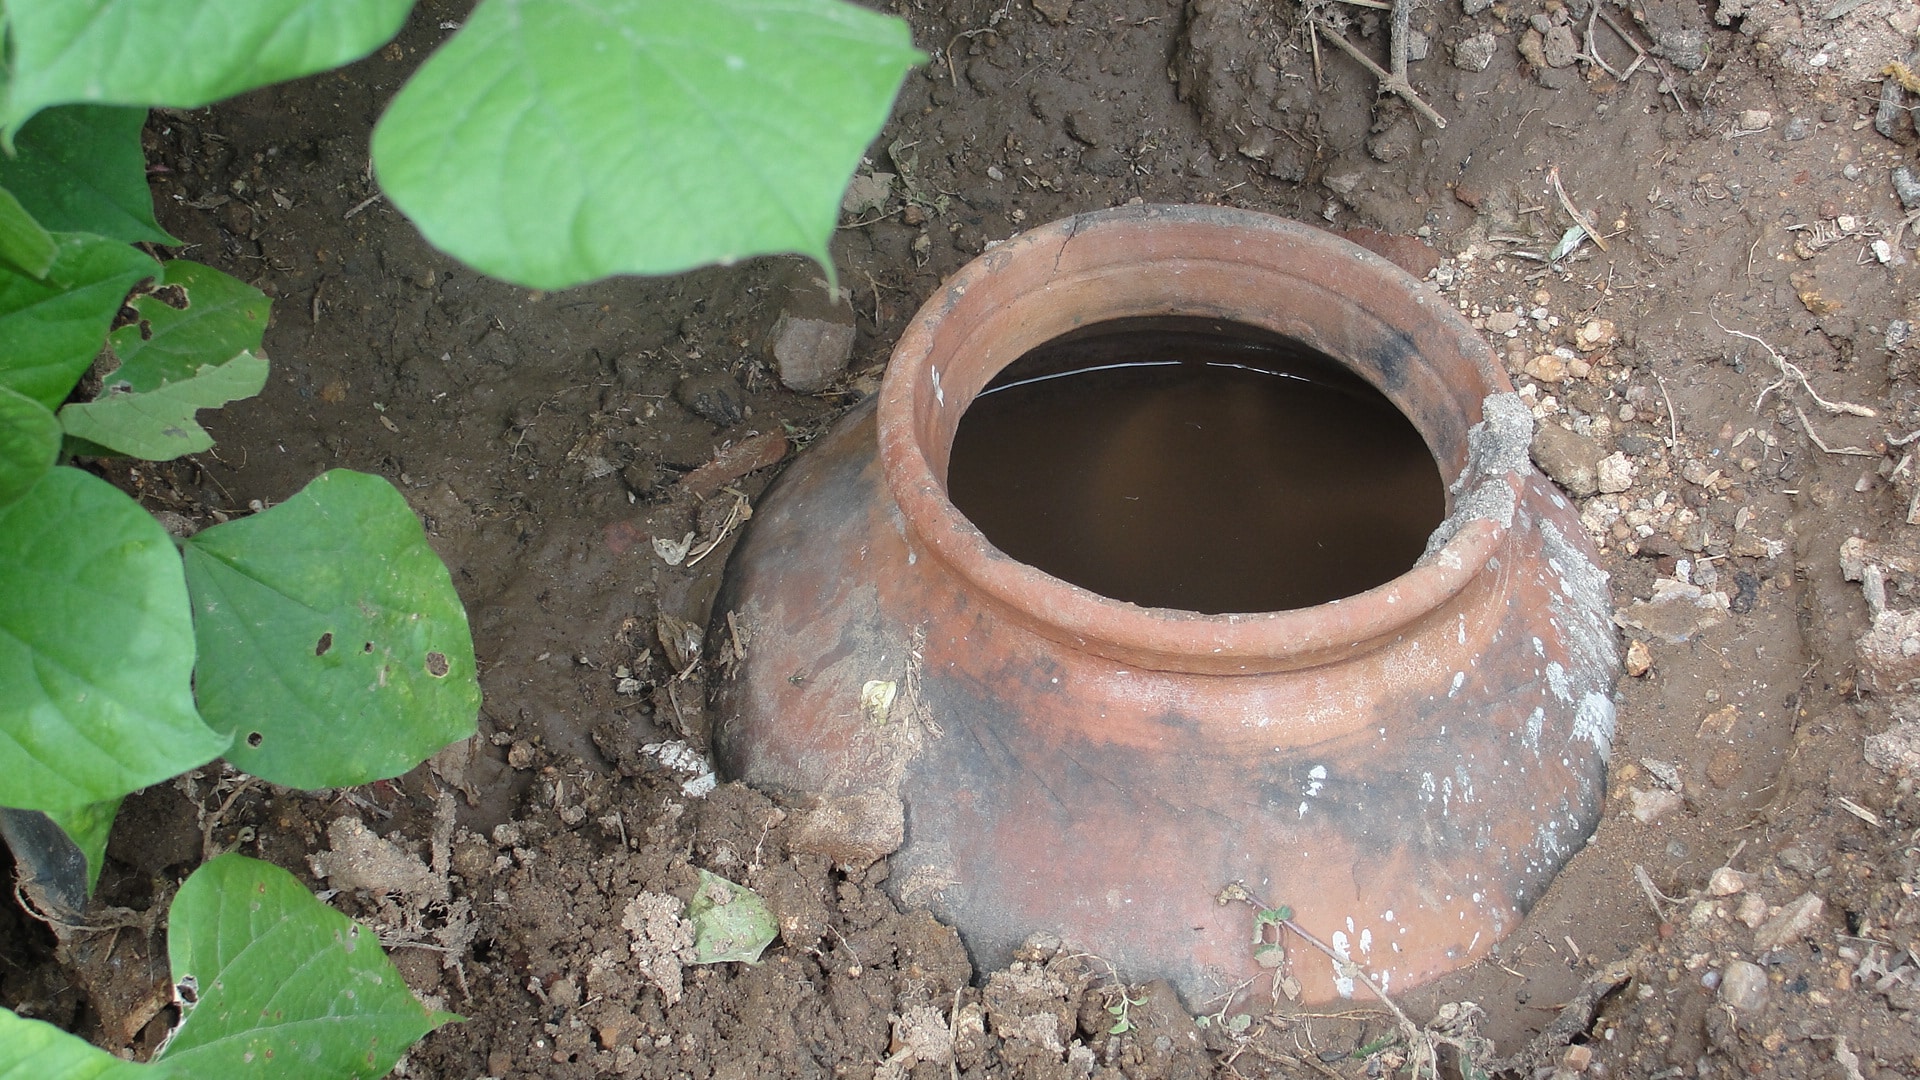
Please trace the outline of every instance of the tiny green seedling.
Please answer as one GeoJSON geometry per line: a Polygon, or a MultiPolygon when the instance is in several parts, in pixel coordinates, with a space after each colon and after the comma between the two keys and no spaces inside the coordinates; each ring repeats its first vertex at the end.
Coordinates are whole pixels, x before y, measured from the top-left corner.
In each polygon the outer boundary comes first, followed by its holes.
{"type": "Polygon", "coordinates": [[[1110,989],[1115,999],[1104,1008],[1115,1021],[1108,1030],[1109,1035],[1121,1035],[1137,1030],[1137,1026],[1133,1021],[1130,1014],[1132,1008],[1145,1005],[1148,997],[1143,993],[1139,998],[1134,998],[1129,995],[1125,986],[1121,985],[1110,989]]]}

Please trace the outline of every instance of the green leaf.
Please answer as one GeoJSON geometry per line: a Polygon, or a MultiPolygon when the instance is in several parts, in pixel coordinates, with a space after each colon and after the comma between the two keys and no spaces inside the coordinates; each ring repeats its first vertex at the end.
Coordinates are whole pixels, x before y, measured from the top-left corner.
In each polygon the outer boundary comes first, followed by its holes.
{"type": "Polygon", "coordinates": [[[258,351],[262,343],[271,303],[264,293],[214,268],[184,259],[164,263],[161,274],[151,286],[130,300],[138,320],[112,332],[107,341],[122,365],[105,379],[106,385],[141,392],[192,376],[206,365],[230,360],[243,351],[258,351]]]}
{"type": "Polygon", "coordinates": [[[762,898],[752,890],[703,869],[699,871],[699,885],[688,907],[688,917],[694,927],[694,962],[703,964],[735,961],[756,964],[762,952],[777,934],[778,924],[762,898]]]}
{"type": "Polygon", "coordinates": [[[459,32],[422,66],[394,100],[374,131],[373,156],[382,189],[434,245],[490,275],[538,288],[559,288],[618,273],[662,274],[771,252],[810,255],[824,265],[843,190],[862,152],[878,132],[906,70],[924,58],[912,48],[906,23],[838,0],[577,0],[562,4],[515,0],[482,0],[459,32]]]}
{"type": "Polygon", "coordinates": [[[205,529],[186,542],[186,565],[201,656],[195,682],[202,711],[215,728],[238,736],[228,757],[236,766],[271,782],[301,788],[357,785],[403,773],[445,745],[473,734],[480,702],[467,617],[444,566],[427,544],[422,526],[397,490],[380,477],[336,469],[322,475],[287,502],[258,515],[205,529]]]}
{"type": "MultiPolygon", "coordinates": [[[[7,188],[0,187],[0,262],[36,280],[43,279],[54,263],[59,249],[52,237],[7,188]]],[[[0,164],[4,164],[4,155],[0,155],[0,164]]],[[[0,174],[0,183],[4,183],[3,174],[0,174]]]]}
{"type": "Polygon", "coordinates": [[[57,409],[102,348],[109,327],[129,289],[140,280],[159,273],[159,265],[145,254],[123,243],[92,235],[55,233],[59,253],[43,281],[0,265],[0,385],[24,394],[50,409],[57,409]]]}
{"type": "Polygon", "coordinates": [[[23,1018],[9,1010],[0,1009],[0,1080],[171,1080],[180,1074],[169,1066],[144,1065],[123,1060],[43,1021],[23,1018]]]}
{"type": "Polygon", "coordinates": [[[182,886],[169,912],[168,950],[175,984],[192,987],[198,999],[156,1061],[183,1074],[227,1080],[370,1080],[384,1075],[414,1041],[458,1016],[429,1010],[415,999],[378,944],[375,933],[322,904],[289,873],[265,862],[227,853],[198,868],[182,886]]]}
{"type": "Polygon", "coordinates": [[[196,421],[196,412],[260,393],[268,376],[268,361],[243,351],[223,364],[207,365],[190,377],[147,391],[124,391],[110,385],[98,400],[64,406],[57,415],[68,434],[112,451],[153,461],[164,461],[211,448],[214,439],[196,421]]]}
{"type": "Polygon", "coordinates": [[[13,0],[5,5],[12,61],[11,82],[0,119],[8,138],[42,107],[76,102],[193,108],[260,86],[333,68],[364,56],[397,33],[413,0],[54,0],[26,3],[13,0]]]}
{"type": "Polygon", "coordinates": [[[61,430],[58,419],[44,405],[0,385],[0,510],[26,494],[53,466],[60,448],[61,430]]]}
{"type": "Polygon", "coordinates": [[[146,108],[86,105],[74,105],[46,110],[27,123],[16,138],[17,157],[0,154],[0,183],[13,191],[23,205],[47,230],[94,233],[126,242],[181,243],[160,228],[154,216],[152,194],[147,182],[141,134],[147,114],[146,108]]]}
{"type": "Polygon", "coordinates": [[[118,797],[104,802],[92,804],[69,811],[47,811],[48,817],[58,824],[84,856],[86,861],[86,886],[89,893],[97,886],[112,825],[122,802],[118,797]]]}
{"type": "Polygon", "coordinates": [[[69,813],[116,798],[205,763],[221,753],[228,740],[205,727],[195,710],[189,687],[195,646],[182,568],[171,539],[149,514],[106,482],[76,469],[60,467],[49,472],[26,496],[0,511],[0,688],[0,805],[69,813]]]}

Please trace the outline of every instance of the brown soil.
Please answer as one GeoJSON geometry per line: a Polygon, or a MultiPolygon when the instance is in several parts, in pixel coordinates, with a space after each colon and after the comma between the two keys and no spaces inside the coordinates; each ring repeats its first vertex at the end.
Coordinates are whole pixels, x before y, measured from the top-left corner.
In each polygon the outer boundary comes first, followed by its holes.
{"type": "MultiPolygon", "coordinates": [[[[1488,1037],[1508,1074],[1838,1077],[1920,1075],[1920,867],[1908,842],[1920,817],[1898,744],[1864,742],[1892,725],[1914,666],[1896,614],[1915,603],[1915,366],[1920,277],[1890,170],[1915,159],[1911,114],[1894,108],[1880,131],[1881,67],[1914,47],[1900,0],[1843,5],[1649,0],[1603,11],[1653,54],[1625,81],[1565,52],[1594,49],[1619,73],[1635,53],[1578,1],[1441,2],[1414,15],[1430,46],[1411,82],[1451,123],[1435,129],[1302,23],[1297,5],[1266,0],[969,0],[894,5],[935,60],[910,78],[872,160],[939,206],[842,229],[833,248],[859,318],[851,375],[819,396],[789,393],[772,377],[765,346],[792,259],[540,295],[485,279],[433,251],[374,194],[366,159],[371,121],[467,5],[429,0],[394,45],[350,68],[191,113],[155,114],[147,133],[161,220],[187,250],[274,295],[269,389],[208,418],[218,450],[177,464],[112,471],[151,505],[205,521],[283,499],[330,466],[374,471],[396,482],[422,516],[472,615],[486,697],[479,738],[400,780],[328,794],[245,787],[213,770],[135,796],[115,829],[99,902],[150,911],[211,851],[241,849],[313,878],[313,856],[369,843],[363,824],[429,863],[430,888],[334,880],[333,904],[376,925],[414,988],[469,1018],[427,1038],[401,1066],[412,1077],[1378,1076],[1406,1054],[1373,1004],[1305,1011],[1259,987],[1245,1028],[1160,986],[1125,988],[1097,961],[1043,941],[1007,971],[974,972],[955,934],[881,892],[886,863],[852,874],[790,849],[783,810],[737,784],[692,797],[658,743],[703,737],[699,679],[675,679],[681,629],[702,626],[725,553],[669,567],[651,542],[716,532],[731,496],[699,502],[676,478],[762,433],[802,443],[865,393],[913,309],[964,261],[1026,226],[1127,201],[1224,203],[1368,230],[1487,331],[1543,422],[1536,458],[1578,498],[1648,667],[1623,682],[1608,814],[1597,835],[1494,957],[1397,1001],[1413,1018],[1488,1037]],[[682,967],[648,904],[691,897],[699,867],[754,886],[779,914],[782,934],[761,964],[682,967]],[[1853,536],[1888,583],[1890,649],[1859,652],[1874,615],[1840,559],[1853,536]],[[1549,177],[1607,238],[1550,267],[1541,260],[1572,222],[1549,177]],[[1689,581],[1709,602],[1633,607],[1689,581]],[[1830,414],[1813,394],[1877,414],[1830,414]]],[[[164,948],[135,928],[57,955],[50,936],[11,905],[0,905],[0,1004],[142,1054],[164,1033],[164,948]]],[[[1383,12],[1314,2],[1370,56],[1387,54],[1383,12]]],[[[756,496],[773,469],[738,482],[756,496]]]]}

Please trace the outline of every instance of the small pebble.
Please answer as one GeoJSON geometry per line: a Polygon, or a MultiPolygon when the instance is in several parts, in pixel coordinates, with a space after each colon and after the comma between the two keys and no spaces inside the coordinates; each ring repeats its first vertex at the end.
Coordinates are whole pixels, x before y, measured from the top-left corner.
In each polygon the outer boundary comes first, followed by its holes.
{"type": "Polygon", "coordinates": [[[1751,929],[1757,929],[1767,918],[1768,906],[1763,897],[1756,893],[1747,893],[1735,913],[1736,918],[1751,929]]]}
{"type": "Polygon", "coordinates": [[[1744,110],[1739,114],[1738,121],[1739,129],[1745,131],[1758,131],[1766,129],[1771,125],[1772,117],[1770,111],[1758,109],[1744,110]]]}
{"type": "Polygon", "coordinates": [[[1597,468],[1598,476],[1598,491],[1603,494],[1613,494],[1627,491],[1633,484],[1635,469],[1632,461],[1623,452],[1616,452],[1600,460],[1597,468]]]}
{"type": "Polygon", "coordinates": [[[1542,354],[1537,355],[1527,362],[1525,373],[1540,383],[1557,384],[1565,381],[1568,376],[1568,363],[1552,355],[1542,354]]]}
{"type": "Polygon", "coordinates": [[[1719,1000],[1739,1012],[1755,1012],[1766,1005],[1769,987],[1766,972],[1756,964],[1742,960],[1728,962],[1722,974],[1717,992],[1719,1000]]]}
{"type": "Polygon", "coordinates": [[[1824,912],[1824,902],[1812,893],[1804,893],[1785,905],[1756,931],[1755,940],[1756,948],[1765,951],[1777,949],[1807,936],[1819,921],[1824,912]]]}
{"type": "Polygon", "coordinates": [[[1592,351],[1610,346],[1617,340],[1618,334],[1616,325],[1610,320],[1602,319],[1593,319],[1583,324],[1575,333],[1575,344],[1582,351],[1592,351]]]}
{"type": "Polygon", "coordinates": [[[1635,788],[1630,791],[1633,818],[1645,824],[1651,824],[1684,804],[1684,798],[1679,794],[1665,788],[1648,791],[1635,788]]]}
{"type": "Polygon", "coordinates": [[[1712,872],[1708,885],[1708,890],[1711,895],[1722,897],[1739,894],[1748,887],[1748,875],[1723,865],[1712,872]]]}
{"type": "Polygon", "coordinates": [[[686,377],[676,386],[675,397],[678,402],[700,417],[723,427],[729,427],[742,421],[746,414],[743,391],[735,380],[723,371],[686,377]]]}
{"type": "Polygon", "coordinates": [[[1652,660],[1649,648],[1643,641],[1636,639],[1631,641],[1626,652],[1625,671],[1631,677],[1643,677],[1652,669],[1652,660]]]}
{"type": "Polygon", "coordinates": [[[1542,54],[1547,65],[1552,68],[1563,68],[1572,65],[1580,55],[1578,44],[1571,26],[1556,23],[1543,32],[1542,54]]]}

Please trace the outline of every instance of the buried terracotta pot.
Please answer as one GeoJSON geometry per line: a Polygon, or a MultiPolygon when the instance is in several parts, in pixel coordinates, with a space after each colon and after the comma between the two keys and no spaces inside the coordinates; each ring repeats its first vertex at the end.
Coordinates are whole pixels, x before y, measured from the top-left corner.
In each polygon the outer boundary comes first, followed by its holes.
{"type": "MultiPolygon", "coordinates": [[[[737,661],[715,680],[715,752],[724,774],[810,802],[799,843],[856,865],[890,854],[889,890],[957,926],[978,964],[999,967],[1028,935],[1046,930],[1109,961],[1127,979],[1172,978],[1192,1007],[1211,1010],[1259,975],[1251,909],[1215,899],[1236,880],[1364,967],[1391,992],[1471,962],[1508,931],[1595,826],[1600,812],[1618,663],[1605,586],[1571,507],[1529,464],[1530,417],[1486,346],[1443,299],[1382,259],[1310,227],[1247,211],[1198,207],[1133,207],[1078,216],[1016,237],[966,266],[923,307],[896,347],[881,395],[807,450],[765,497],[732,560],[716,608],[709,654],[737,661]],[[1214,615],[1141,607],[1104,598],[1004,556],[948,502],[942,482],[959,417],[994,375],[1028,350],[1083,325],[1139,316],[1191,316],[1263,327],[1331,355],[1378,388],[1414,423],[1451,485],[1447,517],[1412,570],[1362,594],[1293,611],[1214,615]]],[[[1354,993],[1350,971],[1291,939],[1286,966],[1310,1002],[1354,993]]]]}

